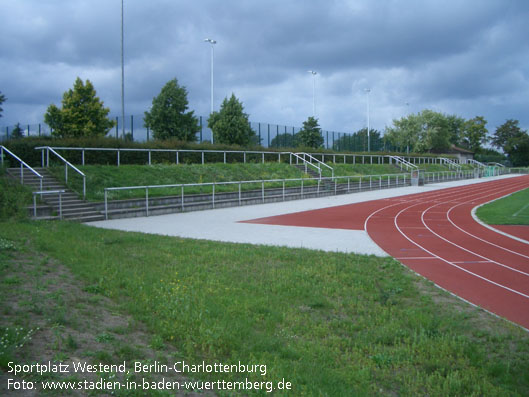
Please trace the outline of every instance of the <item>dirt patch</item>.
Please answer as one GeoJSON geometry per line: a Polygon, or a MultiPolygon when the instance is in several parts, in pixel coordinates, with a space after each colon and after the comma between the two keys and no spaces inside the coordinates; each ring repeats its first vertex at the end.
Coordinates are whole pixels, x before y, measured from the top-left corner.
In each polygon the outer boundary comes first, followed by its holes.
{"type": "MultiPolygon", "coordinates": [[[[177,382],[192,381],[172,371],[160,373],[135,373],[133,369],[136,362],[148,363],[171,364],[181,360],[177,351],[128,315],[121,313],[116,303],[100,294],[96,287],[85,285],[74,277],[68,268],[52,259],[25,247],[18,248],[4,244],[0,252],[0,270],[2,274],[0,282],[0,296],[2,303],[0,319],[0,336],[2,343],[0,350],[0,395],[32,396],[56,394],[81,396],[88,395],[145,395],[141,387],[133,391],[134,383],[151,382],[177,382]],[[60,381],[83,382],[83,390],[77,390],[44,392],[42,386],[45,381],[60,381]],[[94,388],[100,380],[104,382],[119,382],[130,386],[130,390],[86,390],[84,381],[94,388]],[[15,364],[28,366],[33,364],[32,370],[16,376],[11,372],[15,364]],[[103,371],[91,372],[73,370],[74,365],[95,365],[103,371]],[[22,382],[33,382],[34,390],[14,390],[13,386],[21,386],[22,382]],[[44,368],[66,369],[65,364],[69,372],[44,372],[44,368]],[[123,362],[129,373],[121,372],[123,362]],[[99,365],[114,365],[105,368],[99,365]],[[11,378],[11,383],[8,391],[8,382],[11,378]],[[44,366],[36,367],[37,362],[44,366]]],[[[159,395],[210,396],[214,393],[188,390],[181,390],[159,395]]],[[[151,390],[147,395],[158,395],[151,390]]]]}

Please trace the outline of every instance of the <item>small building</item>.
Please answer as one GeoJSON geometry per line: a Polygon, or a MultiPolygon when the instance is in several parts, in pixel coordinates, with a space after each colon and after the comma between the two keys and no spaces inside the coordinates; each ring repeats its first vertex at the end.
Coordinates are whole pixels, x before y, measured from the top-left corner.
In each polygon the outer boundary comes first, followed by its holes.
{"type": "Polygon", "coordinates": [[[447,154],[454,155],[459,159],[459,163],[462,164],[466,164],[469,160],[473,160],[474,158],[474,152],[467,149],[465,149],[458,147],[452,144],[447,154]]]}
{"type": "Polygon", "coordinates": [[[450,148],[447,150],[443,150],[442,153],[439,151],[433,151],[432,149],[431,153],[443,154],[448,155],[455,157],[460,164],[465,164],[470,160],[474,159],[474,155],[475,153],[467,149],[461,148],[456,146],[452,144],[450,148]]]}

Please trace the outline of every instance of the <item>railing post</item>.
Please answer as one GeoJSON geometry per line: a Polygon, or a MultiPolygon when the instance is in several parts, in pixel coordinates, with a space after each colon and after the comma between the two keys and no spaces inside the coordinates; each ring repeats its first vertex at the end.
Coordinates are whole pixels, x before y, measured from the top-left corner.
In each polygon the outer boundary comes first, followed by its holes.
{"type": "Polygon", "coordinates": [[[181,204],[182,212],[183,212],[185,207],[184,206],[184,187],[182,184],[181,189],[181,204]]]}
{"type": "Polygon", "coordinates": [[[145,200],[147,201],[145,201],[146,207],[146,215],[148,218],[149,214],[149,202],[148,187],[146,187],[145,190],[146,196],[145,200]]]}
{"type": "Polygon", "coordinates": [[[201,156],[201,160],[203,166],[204,164],[204,151],[202,151],[201,156]]]}
{"type": "Polygon", "coordinates": [[[282,187],[282,196],[284,202],[285,200],[285,180],[283,180],[282,187]]]}
{"type": "Polygon", "coordinates": [[[303,198],[303,193],[304,181],[305,180],[301,179],[301,198],[303,198]]]}
{"type": "Polygon", "coordinates": [[[241,191],[241,183],[239,180],[238,186],[238,190],[239,206],[243,205],[242,204],[241,191]]]}
{"type": "Polygon", "coordinates": [[[262,201],[264,204],[265,200],[265,196],[264,185],[264,181],[262,181],[262,201]]]}
{"type": "Polygon", "coordinates": [[[86,177],[87,176],[83,175],[83,197],[85,200],[86,196],[86,177]]]}
{"type": "Polygon", "coordinates": [[[151,150],[149,150],[148,153],[148,165],[151,165],[151,150]]]}
{"type": "Polygon", "coordinates": [[[68,167],[66,163],[65,164],[65,181],[67,184],[68,180],[68,167]]]}
{"type": "Polygon", "coordinates": [[[83,147],[82,152],[82,164],[84,167],[85,163],[85,151],[83,147]]]}
{"type": "Polygon", "coordinates": [[[108,220],[108,208],[107,195],[107,191],[105,188],[104,193],[104,206],[105,216],[105,220],[108,220]]]}
{"type": "Polygon", "coordinates": [[[46,163],[46,167],[49,167],[49,147],[46,147],[47,155],[46,163]]]}
{"type": "Polygon", "coordinates": [[[62,221],[62,191],[59,191],[59,217],[62,221]]]}
{"type": "Polygon", "coordinates": [[[37,217],[36,200],[36,193],[33,193],[33,213],[35,219],[37,217]]]}
{"type": "Polygon", "coordinates": [[[213,183],[212,188],[212,205],[214,209],[215,207],[215,183],[213,183]]]}
{"type": "Polygon", "coordinates": [[[117,153],[117,165],[119,168],[120,164],[120,151],[118,148],[117,153]]]}

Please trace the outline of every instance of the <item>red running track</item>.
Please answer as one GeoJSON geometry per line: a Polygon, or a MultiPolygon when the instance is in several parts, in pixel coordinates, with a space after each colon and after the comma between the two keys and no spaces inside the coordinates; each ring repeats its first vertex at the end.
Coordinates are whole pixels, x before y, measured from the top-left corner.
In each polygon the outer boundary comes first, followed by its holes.
{"type": "Polygon", "coordinates": [[[482,204],[529,187],[529,176],[521,176],[424,193],[295,213],[246,221],[251,223],[360,230],[366,230],[370,237],[386,252],[414,271],[424,276],[443,288],[476,305],[529,329],[529,241],[515,239],[490,229],[479,223],[472,217],[472,209],[482,204]]]}

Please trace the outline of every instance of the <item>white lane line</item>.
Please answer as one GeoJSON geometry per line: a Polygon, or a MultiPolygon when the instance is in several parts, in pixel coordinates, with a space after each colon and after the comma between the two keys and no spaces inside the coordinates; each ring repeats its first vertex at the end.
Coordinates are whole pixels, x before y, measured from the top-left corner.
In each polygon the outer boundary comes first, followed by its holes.
{"type": "Polygon", "coordinates": [[[518,211],[512,215],[512,217],[516,217],[527,208],[529,207],[529,203],[528,203],[518,211]]]}
{"type": "Polygon", "coordinates": [[[435,257],[451,266],[491,284],[499,287],[528,299],[529,299],[529,295],[523,293],[501,284],[475,273],[470,271],[439,256],[435,254],[411,239],[399,228],[397,221],[399,215],[407,209],[406,207],[396,215],[394,219],[394,225],[402,236],[403,236],[409,241],[423,250],[427,253],[435,257]]]}
{"type": "MultiPolygon", "coordinates": [[[[474,255],[487,261],[491,262],[507,269],[521,274],[529,277],[529,273],[516,269],[494,260],[485,256],[481,255],[476,252],[461,246],[461,245],[455,243],[455,242],[451,241],[440,235],[431,229],[425,222],[424,215],[429,209],[434,207],[438,205],[437,203],[423,211],[421,216],[421,220],[426,227],[427,227],[429,231],[439,238],[448,243],[456,247],[474,255]]],[[[492,193],[488,195],[489,197],[495,193],[492,193]]],[[[463,204],[462,202],[456,206],[463,204]]],[[[446,215],[448,218],[448,213],[446,215]]],[[[497,246],[500,248],[502,246],[497,246]]]]}

